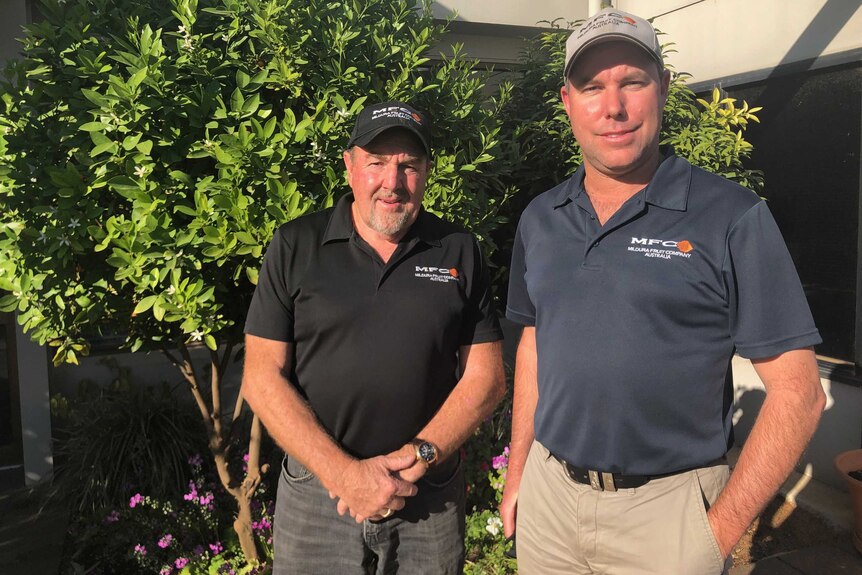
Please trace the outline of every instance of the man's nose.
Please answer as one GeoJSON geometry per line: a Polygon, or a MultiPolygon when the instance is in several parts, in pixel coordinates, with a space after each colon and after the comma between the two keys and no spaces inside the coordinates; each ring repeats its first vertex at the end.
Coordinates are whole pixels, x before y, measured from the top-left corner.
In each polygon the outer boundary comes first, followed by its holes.
{"type": "Polygon", "coordinates": [[[625,115],[625,105],[623,93],[619,88],[608,88],[603,93],[603,106],[607,117],[619,118],[625,115]]]}
{"type": "Polygon", "coordinates": [[[400,188],[399,181],[402,174],[398,165],[390,165],[384,169],[382,185],[384,189],[394,190],[400,188]]]}

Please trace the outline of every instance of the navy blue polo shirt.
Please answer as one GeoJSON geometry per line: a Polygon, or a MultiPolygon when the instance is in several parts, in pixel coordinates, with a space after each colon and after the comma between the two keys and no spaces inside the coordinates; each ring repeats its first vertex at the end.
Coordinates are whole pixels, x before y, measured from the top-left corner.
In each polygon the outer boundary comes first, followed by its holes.
{"type": "Polygon", "coordinates": [[[352,194],[347,194],[333,208],[290,221],[278,229],[266,253],[244,331],[263,338],[294,343],[295,362],[291,378],[324,427],[347,452],[362,458],[388,453],[413,439],[434,415],[457,383],[459,346],[500,340],[502,336],[494,308],[486,262],[473,236],[460,227],[422,211],[387,263],[355,232],[351,216],[352,194]]]}
{"type": "Polygon", "coordinates": [[[628,200],[602,227],[583,187],[583,166],[564,183],[537,197],[525,210],[519,223],[511,263],[507,318],[536,328],[539,396],[535,417],[535,437],[549,450],[572,464],[601,471],[643,475],[664,473],[700,466],[724,455],[732,440],[732,386],[731,361],[734,351],[747,358],[764,358],[821,342],[792,261],[765,202],[750,191],[669,154],[660,165],[650,184],[628,200]]]}

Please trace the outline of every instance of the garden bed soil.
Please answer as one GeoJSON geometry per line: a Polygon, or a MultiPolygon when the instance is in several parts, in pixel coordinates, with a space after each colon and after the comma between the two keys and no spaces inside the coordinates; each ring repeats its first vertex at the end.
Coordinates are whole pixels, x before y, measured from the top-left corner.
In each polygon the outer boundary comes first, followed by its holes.
{"type": "Polygon", "coordinates": [[[816,514],[799,507],[788,501],[782,496],[775,497],[761,515],[751,526],[733,551],[734,566],[747,565],[773,555],[804,548],[825,545],[851,549],[851,535],[848,530],[839,529],[816,514]]]}

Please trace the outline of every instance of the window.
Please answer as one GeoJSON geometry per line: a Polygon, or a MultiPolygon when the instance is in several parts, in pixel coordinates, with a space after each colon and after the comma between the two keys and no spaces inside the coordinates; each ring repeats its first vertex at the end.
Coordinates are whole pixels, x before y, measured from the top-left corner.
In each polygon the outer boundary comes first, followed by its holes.
{"type": "Polygon", "coordinates": [[[762,123],[752,125],[746,134],[755,147],[751,165],[765,172],[765,195],[797,267],[816,322],[824,341],[817,349],[818,354],[862,365],[862,328],[857,328],[856,313],[862,310],[857,287],[860,178],[860,156],[862,112],[862,64],[856,63],[770,78],[764,81],[725,89],[730,96],[764,108],[759,114],[762,123]]]}

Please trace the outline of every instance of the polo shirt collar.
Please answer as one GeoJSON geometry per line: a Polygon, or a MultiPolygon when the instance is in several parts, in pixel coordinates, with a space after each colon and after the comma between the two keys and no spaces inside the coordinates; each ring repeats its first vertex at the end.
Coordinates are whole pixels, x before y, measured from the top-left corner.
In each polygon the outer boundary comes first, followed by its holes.
{"type": "MultiPolygon", "coordinates": [[[[352,191],[341,197],[335,205],[324,234],[322,244],[332,241],[343,240],[349,240],[355,232],[352,216],[352,206],[354,199],[352,191]]],[[[407,242],[415,238],[429,245],[436,246],[442,245],[439,237],[434,233],[429,224],[429,215],[422,208],[416,221],[410,228],[401,242],[407,242]]]]}
{"type": "MultiPolygon", "coordinates": [[[[644,202],[666,209],[680,211],[686,211],[691,179],[692,168],[691,164],[675,155],[674,151],[668,147],[662,147],[663,158],[651,180],[644,191],[644,202]]],[[[586,195],[584,184],[585,169],[583,163],[569,180],[562,186],[553,205],[555,209],[586,195]]]]}
{"type": "Polygon", "coordinates": [[[652,179],[646,188],[644,202],[669,210],[680,211],[686,211],[692,175],[692,165],[685,160],[676,156],[671,148],[661,148],[664,157],[652,179]]]}

